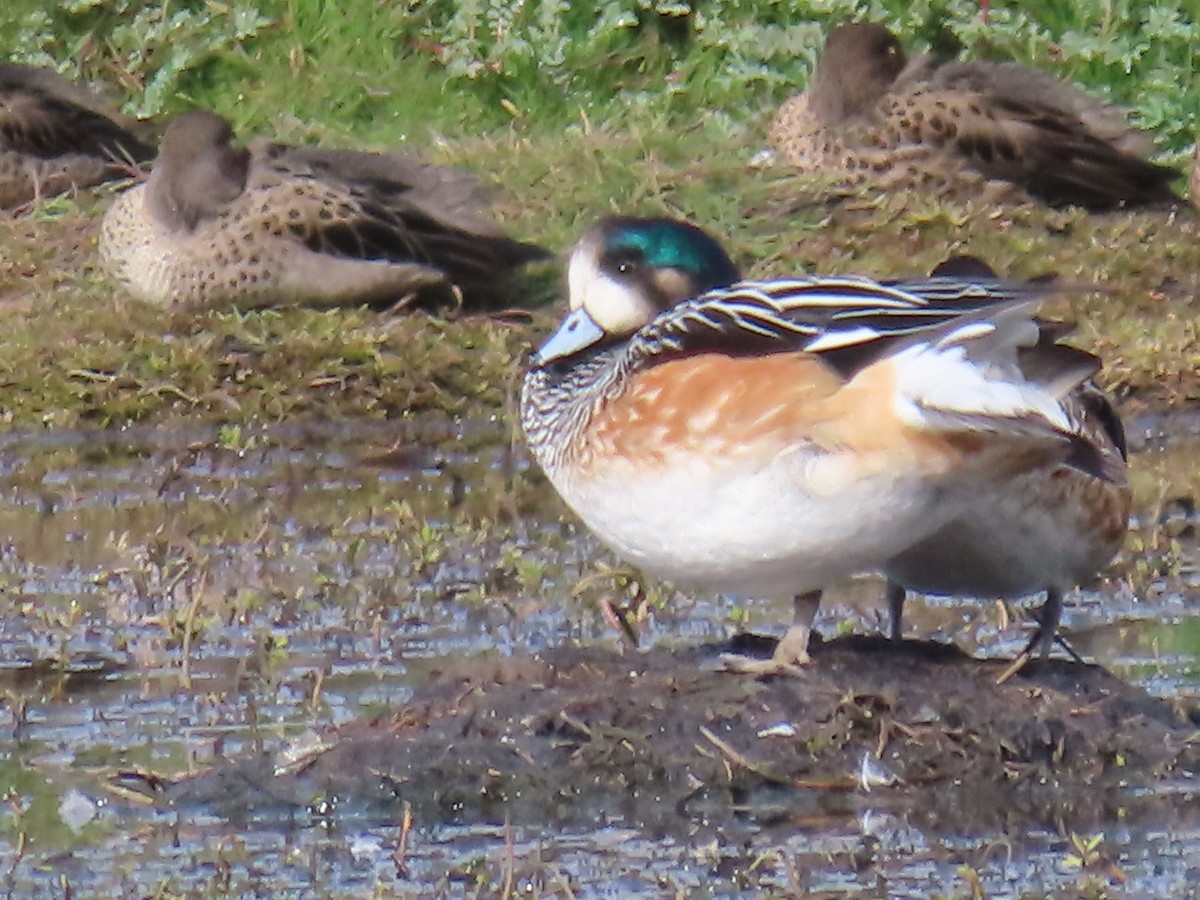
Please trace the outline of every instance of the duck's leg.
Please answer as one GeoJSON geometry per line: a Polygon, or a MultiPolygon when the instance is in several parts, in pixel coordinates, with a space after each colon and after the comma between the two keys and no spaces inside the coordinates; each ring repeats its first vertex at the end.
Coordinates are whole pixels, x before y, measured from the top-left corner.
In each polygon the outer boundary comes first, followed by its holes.
{"type": "Polygon", "coordinates": [[[886,585],[885,595],[889,611],[889,634],[892,641],[898,643],[902,641],[903,630],[902,619],[903,609],[907,592],[905,587],[888,578],[886,585]]]}
{"type": "Polygon", "coordinates": [[[1055,641],[1063,609],[1063,591],[1058,586],[1051,586],[1047,588],[1047,596],[1040,615],[1040,623],[1037,630],[1024,650],[1001,674],[996,680],[996,684],[1002,684],[1008,680],[1034,658],[1035,651],[1041,660],[1046,660],[1055,641]]]}
{"type": "Polygon", "coordinates": [[[793,620],[783,638],[778,642],[771,658],[765,660],[751,659],[740,655],[724,654],[722,660],[727,671],[760,675],[794,675],[799,673],[802,667],[811,661],[808,650],[813,621],[819,608],[822,592],[817,590],[794,596],[793,601],[793,620]]]}
{"type": "Polygon", "coordinates": [[[818,590],[795,596],[793,600],[793,620],[784,636],[777,645],[772,660],[782,665],[804,665],[811,661],[808,650],[812,626],[819,608],[822,592],[818,590]]]}
{"type": "Polygon", "coordinates": [[[1061,619],[1063,607],[1063,591],[1057,587],[1052,586],[1047,589],[1047,597],[1041,611],[1039,627],[1027,646],[1025,652],[1032,655],[1036,649],[1042,661],[1048,658],[1056,636],[1061,619]]]}

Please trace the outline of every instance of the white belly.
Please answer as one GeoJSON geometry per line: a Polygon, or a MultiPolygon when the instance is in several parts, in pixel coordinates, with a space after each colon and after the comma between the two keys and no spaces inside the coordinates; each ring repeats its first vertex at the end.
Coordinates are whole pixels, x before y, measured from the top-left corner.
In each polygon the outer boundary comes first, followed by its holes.
{"type": "Polygon", "coordinates": [[[648,572],[682,585],[751,597],[791,595],[814,590],[855,573],[873,570],[913,542],[938,528],[961,508],[919,477],[878,476],[864,481],[853,477],[846,460],[834,454],[814,458],[797,452],[783,454],[756,471],[740,471],[700,458],[678,461],[667,471],[617,463],[605,467],[603,478],[577,479],[551,472],[551,479],[568,504],[614,552],[648,572]]]}

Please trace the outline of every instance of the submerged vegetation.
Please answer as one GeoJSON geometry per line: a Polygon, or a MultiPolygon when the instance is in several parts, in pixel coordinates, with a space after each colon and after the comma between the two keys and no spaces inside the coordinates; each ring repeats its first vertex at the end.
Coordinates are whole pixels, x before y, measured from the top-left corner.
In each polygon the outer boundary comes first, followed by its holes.
{"type": "MultiPolygon", "coordinates": [[[[725,236],[736,258],[754,275],[806,268],[898,273],[929,267],[948,252],[976,252],[1015,276],[1056,270],[1075,282],[1100,284],[1107,293],[1063,300],[1087,345],[1098,343],[1109,360],[1108,383],[1154,404],[1196,395],[1197,328],[1179,306],[1193,295],[1200,259],[1194,221],[1148,213],[1090,217],[1081,213],[949,207],[897,198],[837,197],[778,168],[753,166],[771,109],[804,84],[828,26],[853,17],[888,22],[910,46],[1014,58],[1055,72],[1134,107],[1136,120],[1154,131],[1166,161],[1179,161],[1188,151],[1200,112],[1200,78],[1194,65],[1200,30],[1179,0],[1146,5],[1091,1],[1070,7],[994,4],[986,24],[974,0],[707,4],[635,0],[595,10],[555,0],[404,3],[237,0],[224,4],[81,0],[52,5],[12,0],[0,44],[12,59],[54,66],[72,77],[101,83],[128,112],[161,118],[206,105],[230,117],[243,137],[266,133],[292,142],[410,148],[433,160],[477,170],[496,186],[497,218],[515,234],[563,252],[594,216],[614,212],[684,215],[725,236]]],[[[128,301],[105,279],[95,260],[95,229],[109,196],[101,191],[72,200],[50,199],[0,224],[4,415],[11,425],[113,424],[181,415],[266,423],[303,415],[390,417],[433,410],[468,417],[502,412],[521,352],[549,319],[401,316],[355,309],[320,312],[291,309],[250,314],[167,311],[128,301]]],[[[541,307],[561,293],[559,271],[546,265],[531,274],[514,306],[541,307]]]]}

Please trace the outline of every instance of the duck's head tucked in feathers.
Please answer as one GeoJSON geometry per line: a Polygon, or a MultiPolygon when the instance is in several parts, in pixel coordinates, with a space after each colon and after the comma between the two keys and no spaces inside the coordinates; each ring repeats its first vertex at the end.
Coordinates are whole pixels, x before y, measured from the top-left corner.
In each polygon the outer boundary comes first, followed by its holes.
{"type": "Polygon", "coordinates": [[[420,162],[402,154],[286,145],[259,139],[246,148],[236,144],[230,123],[212,111],[195,111],[179,117],[169,125],[151,179],[121,196],[106,215],[100,243],[101,254],[113,275],[136,295],[151,302],[210,306],[228,304],[246,308],[294,303],[327,306],[363,303],[403,308],[423,297],[439,302],[504,302],[514,285],[508,279],[521,265],[550,255],[543,248],[507,237],[485,214],[486,192],[472,174],[420,162]]]}
{"type": "Polygon", "coordinates": [[[147,207],[164,227],[174,230],[191,230],[203,219],[218,215],[241,194],[245,187],[250,165],[250,151],[234,144],[234,133],[227,119],[206,110],[197,110],[182,115],[173,120],[164,133],[155,167],[147,188],[147,207]]]}
{"type": "Polygon", "coordinates": [[[907,57],[898,39],[886,27],[865,23],[841,25],[829,35],[819,64],[813,75],[812,102],[814,114],[824,122],[832,124],[863,113],[879,101],[892,87],[907,65],[907,57]]]}
{"type": "Polygon", "coordinates": [[[896,37],[881,25],[843,24],[832,30],[806,90],[783,104],[771,125],[771,137],[785,159],[802,170],[851,185],[870,181],[886,189],[932,191],[961,198],[1021,201],[1036,198],[1054,206],[1075,204],[1098,210],[1145,204],[1173,204],[1178,200],[1170,185],[1179,172],[1151,161],[1154,140],[1131,125],[1125,111],[1050,74],[1013,63],[970,60],[948,62],[925,54],[908,60],[896,37]]]}

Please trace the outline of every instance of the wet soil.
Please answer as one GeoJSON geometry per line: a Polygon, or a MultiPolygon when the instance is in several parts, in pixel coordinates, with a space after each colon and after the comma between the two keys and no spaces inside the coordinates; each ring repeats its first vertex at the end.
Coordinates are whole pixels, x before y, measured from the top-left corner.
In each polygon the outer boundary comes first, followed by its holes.
{"type": "Polygon", "coordinates": [[[677,821],[710,809],[714,798],[735,808],[761,791],[875,792],[876,800],[933,824],[952,820],[962,830],[991,829],[1013,820],[1052,822],[1069,809],[1076,828],[1111,817],[1117,789],[1149,785],[1200,765],[1200,704],[1158,699],[1093,665],[1054,660],[1033,664],[1001,686],[995,683],[1007,662],[975,659],[947,645],[914,640],[897,647],[880,638],[845,636],[818,647],[813,664],[799,676],[756,678],[714,670],[718,648],[621,653],[594,647],[558,647],[535,656],[449,661],[420,685],[402,711],[385,718],[356,722],[280,752],[231,758],[186,779],[166,781],[145,773],[121,773],[112,784],[163,806],[203,809],[236,819],[274,809],[330,810],[340,807],[381,809],[407,801],[425,822],[509,815],[515,819],[575,821],[574,812],[626,806],[641,799],[642,815],[677,821]]]}

